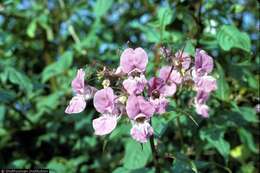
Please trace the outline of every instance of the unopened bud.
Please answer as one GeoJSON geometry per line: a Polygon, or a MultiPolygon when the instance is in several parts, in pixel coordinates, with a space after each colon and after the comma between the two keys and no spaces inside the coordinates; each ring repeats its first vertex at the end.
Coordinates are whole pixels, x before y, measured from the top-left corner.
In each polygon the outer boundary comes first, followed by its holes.
{"type": "Polygon", "coordinates": [[[106,88],[110,86],[110,81],[108,79],[104,79],[106,80],[103,80],[102,85],[105,89],[106,88]]]}
{"type": "Polygon", "coordinates": [[[122,103],[123,104],[125,104],[127,100],[127,97],[125,96],[120,96],[118,99],[118,101],[122,103]]]}

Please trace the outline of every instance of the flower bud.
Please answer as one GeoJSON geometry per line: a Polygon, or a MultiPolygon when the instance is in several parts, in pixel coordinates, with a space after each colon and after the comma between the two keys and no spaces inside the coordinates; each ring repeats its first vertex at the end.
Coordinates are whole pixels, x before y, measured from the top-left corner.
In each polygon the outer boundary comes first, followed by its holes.
{"type": "Polygon", "coordinates": [[[110,86],[110,81],[107,79],[106,79],[102,81],[102,84],[103,88],[106,88],[110,86]]]}

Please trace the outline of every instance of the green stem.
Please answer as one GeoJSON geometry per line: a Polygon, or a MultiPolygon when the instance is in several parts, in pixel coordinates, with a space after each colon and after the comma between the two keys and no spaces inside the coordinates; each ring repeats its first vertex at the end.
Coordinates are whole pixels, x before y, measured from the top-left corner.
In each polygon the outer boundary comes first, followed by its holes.
{"type": "MultiPolygon", "coordinates": [[[[153,159],[153,163],[155,168],[155,173],[160,173],[160,166],[158,161],[159,155],[158,157],[158,153],[155,147],[154,140],[154,136],[153,134],[150,138],[150,144],[152,152],[153,159]]],[[[151,125],[152,127],[152,121],[150,121],[151,125]]]]}
{"type": "Polygon", "coordinates": [[[160,167],[158,161],[158,155],[157,151],[155,147],[154,141],[154,137],[153,134],[150,138],[150,144],[152,152],[153,159],[153,163],[155,168],[155,173],[160,173],[160,167]]]}

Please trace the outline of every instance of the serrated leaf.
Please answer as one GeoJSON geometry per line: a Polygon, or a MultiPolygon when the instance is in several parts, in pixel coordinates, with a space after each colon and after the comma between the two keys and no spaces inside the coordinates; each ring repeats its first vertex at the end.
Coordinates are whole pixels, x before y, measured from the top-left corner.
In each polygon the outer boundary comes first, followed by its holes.
{"type": "Polygon", "coordinates": [[[217,34],[217,40],[219,44],[223,50],[228,51],[232,48],[238,48],[248,52],[250,52],[251,46],[250,38],[249,38],[248,34],[244,32],[240,32],[234,25],[225,25],[221,27],[217,34]]]}

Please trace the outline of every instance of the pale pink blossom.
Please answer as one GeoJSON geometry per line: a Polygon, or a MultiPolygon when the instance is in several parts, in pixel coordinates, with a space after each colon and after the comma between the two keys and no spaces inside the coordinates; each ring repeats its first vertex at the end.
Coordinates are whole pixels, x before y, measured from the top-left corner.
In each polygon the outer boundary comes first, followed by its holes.
{"type": "Polygon", "coordinates": [[[129,95],[137,95],[142,93],[147,83],[147,80],[146,80],[144,75],[142,74],[139,76],[134,76],[136,77],[130,76],[125,80],[123,82],[123,87],[125,88],[129,95]]]}
{"type": "Polygon", "coordinates": [[[123,72],[127,74],[133,71],[144,72],[146,68],[148,61],[148,56],[144,49],[143,49],[139,47],[139,48],[134,49],[130,48],[125,49],[121,55],[120,60],[120,67],[123,72]]]}
{"type": "Polygon", "coordinates": [[[65,110],[65,113],[70,114],[79,113],[83,111],[85,109],[86,105],[86,101],[87,101],[92,98],[95,92],[96,92],[96,88],[93,87],[88,85],[85,85],[84,76],[85,78],[85,72],[82,70],[84,69],[79,69],[75,78],[72,80],[71,85],[74,92],[75,92],[75,96],[73,96],[69,103],[69,104],[65,110]]]}
{"type": "Polygon", "coordinates": [[[113,91],[112,88],[108,87],[100,90],[99,90],[95,93],[93,101],[95,109],[99,112],[101,113],[105,113],[109,112],[110,113],[114,110],[115,106],[115,100],[116,96],[115,96],[113,91]]]}
{"type": "Polygon", "coordinates": [[[159,71],[159,77],[165,81],[166,83],[170,82],[174,82],[176,84],[180,84],[182,81],[182,77],[180,73],[176,70],[172,70],[171,72],[171,68],[173,67],[169,66],[166,66],[162,67],[159,71]]]}
{"type": "Polygon", "coordinates": [[[196,78],[195,82],[196,90],[201,90],[206,92],[209,93],[216,90],[217,88],[217,83],[215,78],[211,76],[204,76],[196,78]]]}
{"type": "Polygon", "coordinates": [[[176,59],[177,58],[176,60],[180,63],[181,63],[182,67],[182,69],[186,70],[190,67],[191,59],[188,53],[179,51],[175,54],[176,59]]]}
{"type": "Polygon", "coordinates": [[[95,135],[105,135],[111,133],[115,128],[117,124],[117,118],[118,118],[116,114],[112,114],[109,113],[105,114],[104,114],[100,116],[100,117],[93,120],[92,123],[94,130],[95,135]]]}
{"type": "Polygon", "coordinates": [[[195,58],[195,65],[196,73],[199,75],[204,75],[205,73],[208,74],[212,72],[214,66],[213,59],[212,57],[208,55],[205,51],[200,49],[196,49],[195,58]]]}
{"type": "Polygon", "coordinates": [[[155,110],[153,106],[150,102],[146,100],[141,96],[137,96],[131,95],[130,97],[129,95],[126,105],[126,111],[129,118],[133,120],[136,120],[141,117],[143,118],[148,119],[152,116],[155,110]]]}
{"type": "Polygon", "coordinates": [[[134,123],[131,129],[130,133],[132,137],[132,138],[141,143],[146,143],[150,136],[152,136],[154,132],[153,129],[150,124],[146,121],[141,123],[135,122],[134,123]]]}

